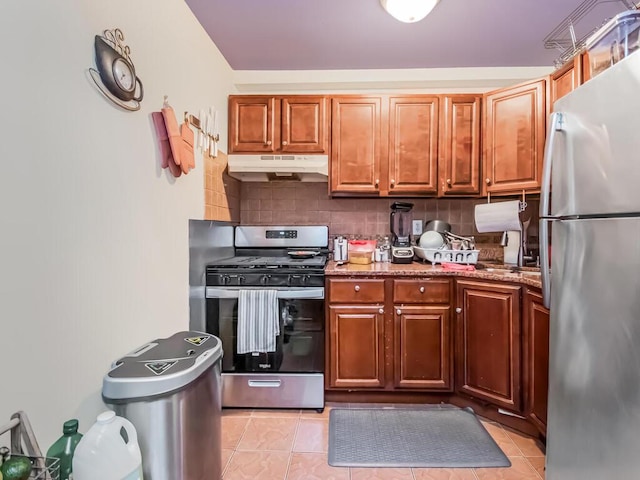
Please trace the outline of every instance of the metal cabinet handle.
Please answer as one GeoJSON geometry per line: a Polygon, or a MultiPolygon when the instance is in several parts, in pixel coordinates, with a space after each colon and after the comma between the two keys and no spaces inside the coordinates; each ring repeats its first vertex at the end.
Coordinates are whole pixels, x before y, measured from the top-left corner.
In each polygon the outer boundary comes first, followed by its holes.
{"type": "Polygon", "coordinates": [[[266,143],[267,146],[270,146],[272,143],[269,139],[266,143]]]}
{"type": "Polygon", "coordinates": [[[458,314],[462,312],[462,308],[461,307],[457,307],[455,310],[458,314]]]}
{"type": "Polygon", "coordinates": [[[396,180],[392,179],[391,178],[390,183],[391,188],[393,188],[395,185],[395,181],[396,180]]]}
{"type": "Polygon", "coordinates": [[[356,292],[360,291],[360,286],[358,285],[357,284],[354,288],[354,289],[356,292]]]}
{"type": "Polygon", "coordinates": [[[422,285],[419,289],[420,293],[424,293],[425,291],[425,287],[423,286],[422,285]]]}
{"type": "Polygon", "coordinates": [[[490,178],[486,178],[485,181],[485,182],[487,185],[491,184],[491,182],[490,178]]]}
{"type": "Polygon", "coordinates": [[[401,315],[402,313],[401,309],[397,309],[396,311],[397,315],[401,315]]]}
{"type": "Polygon", "coordinates": [[[286,146],[287,144],[288,146],[288,143],[285,139],[283,142],[282,140],[282,145],[286,146]]]}
{"type": "Polygon", "coordinates": [[[378,187],[380,182],[379,179],[376,179],[375,182],[375,187],[378,187]]]}
{"type": "Polygon", "coordinates": [[[447,179],[446,181],[447,185],[451,186],[452,182],[452,181],[451,179],[447,179]]]}
{"type": "Polygon", "coordinates": [[[380,314],[383,314],[384,313],[384,309],[382,308],[380,308],[379,311],[380,314]]]}

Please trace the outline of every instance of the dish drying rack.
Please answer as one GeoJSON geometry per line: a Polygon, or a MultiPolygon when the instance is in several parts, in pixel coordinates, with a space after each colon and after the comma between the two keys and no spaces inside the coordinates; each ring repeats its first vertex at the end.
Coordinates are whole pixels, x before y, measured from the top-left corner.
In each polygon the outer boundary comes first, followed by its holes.
{"type": "Polygon", "coordinates": [[[43,456],[32,429],[26,413],[20,411],[13,414],[9,422],[4,425],[0,426],[0,442],[4,433],[9,433],[10,441],[10,450],[12,458],[20,456],[26,457],[31,461],[32,469],[28,480],[59,480],[60,468],[59,459],[55,458],[50,458],[43,456]]]}
{"type": "Polygon", "coordinates": [[[418,246],[413,247],[416,255],[423,260],[431,262],[434,265],[440,263],[475,264],[478,262],[479,250],[475,249],[475,241],[474,237],[464,237],[456,235],[450,232],[443,232],[445,242],[441,248],[422,248],[418,246]],[[454,241],[460,243],[460,249],[451,248],[454,241]]]}

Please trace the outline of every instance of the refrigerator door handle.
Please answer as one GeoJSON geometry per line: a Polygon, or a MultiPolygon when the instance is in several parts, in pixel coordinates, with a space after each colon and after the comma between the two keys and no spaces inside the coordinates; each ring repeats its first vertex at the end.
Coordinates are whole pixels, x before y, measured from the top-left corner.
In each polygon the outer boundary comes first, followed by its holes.
{"type": "Polygon", "coordinates": [[[550,198],[551,188],[551,178],[552,164],[554,144],[556,132],[563,129],[563,124],[564,118],[562,113],[558,112],[554,112],[550,116],[549,126],[547,134],[547,139],[544,153],[542,177],[540,207],[540,218],[544,218],[549,216],[551,212],[550,198]]]}
{"type": "Polygon", "coordinates": [[[549,225],[552,220],[541,218],[539,221],[539,238],[540,248],[539,253],[541,273],[541,292],[544,306],[548,309],[550,308],[550,281],[549,248],[549,225]]]}

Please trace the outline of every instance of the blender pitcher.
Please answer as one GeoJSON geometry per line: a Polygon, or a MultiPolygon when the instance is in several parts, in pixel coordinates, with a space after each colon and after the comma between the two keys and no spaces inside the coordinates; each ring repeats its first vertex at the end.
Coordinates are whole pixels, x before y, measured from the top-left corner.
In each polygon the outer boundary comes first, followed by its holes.
{"type": "Polygon", "coordinates": [[[413,203],[399,202],[395,202],[391,205],[390,224],[390,228],[392,236],[391,259],[392,263],[411,263],[413,258],[413,248],[411,247],[410,238],[412,218],[409,214],[413,206],[413,203]]]}

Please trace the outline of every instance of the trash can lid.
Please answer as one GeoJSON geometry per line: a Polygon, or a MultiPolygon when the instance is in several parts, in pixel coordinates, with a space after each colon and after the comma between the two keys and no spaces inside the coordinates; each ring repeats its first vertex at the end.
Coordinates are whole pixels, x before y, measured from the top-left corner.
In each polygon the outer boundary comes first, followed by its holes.
{"type": "Polygon", "coordinates": [[[153,340],[114,362],[110,371],[104,376],[102,394],[105,400],[122,400],[153,396],[168,393],[183,388],[213,366],[222,356],[222,348],[220,339],[212,335],[195,331],[183,331],[166,338],[153,340]]]}

